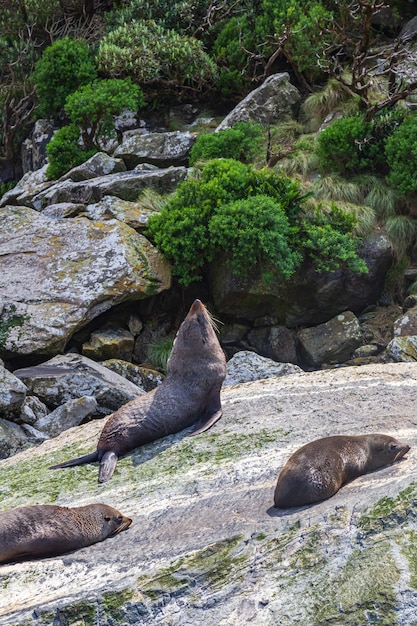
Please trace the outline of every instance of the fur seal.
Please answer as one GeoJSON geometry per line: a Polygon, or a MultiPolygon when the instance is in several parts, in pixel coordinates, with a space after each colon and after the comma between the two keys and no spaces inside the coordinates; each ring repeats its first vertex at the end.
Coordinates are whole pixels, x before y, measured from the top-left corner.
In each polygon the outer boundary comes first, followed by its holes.
{"type": "Polygon", "coordinates": [[[96,451],[88,455],[53,466],[49,469],[61,468],[99,461],[100,465],[98,479],[100,483],[105,482],[111,478],[119,458],[137,447],[182,430],[195,424],[193,435],[203,432],[212,426],[222,415],[220,389],[226,374],[226,360],[216,335],[211,317],[203,303],[197,299],[192,305],[186,317],[178,330],[167,366],[167,375],[161,385],[146,394],[132,400],[124,405],[109,417],[101,433],[96,451]]]}
{"type": "Polygon", "coordinates": [[[17,560],[55,556],[97,543],[128,528],[133,521],[109,505],[99,503],[95,503],[86,506],[71,508],[52,505],[41,505],[25,506],[0,513],[0,563],[4,563],[17,560]]]}
{"type": "Polygon", "coordinates": [[[389,436],[382,434],[368,434],[356,436],[332,436],[318,439],[305,445],[292,454],[280,472],[274,494],[275,507],[280,508],[298,507],[327,499],[334,495],[343,484],[359,476],[395,462],[403,457],[410,450],[409,446],[389,436]]]}

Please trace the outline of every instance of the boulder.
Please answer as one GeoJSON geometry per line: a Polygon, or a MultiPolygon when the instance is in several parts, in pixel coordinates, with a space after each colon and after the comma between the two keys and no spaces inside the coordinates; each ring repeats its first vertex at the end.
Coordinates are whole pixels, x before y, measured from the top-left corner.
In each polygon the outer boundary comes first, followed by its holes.
{"type": "Polygon", "coordinates": [[[2,278],[2,297],[5,304],[0,320],[0,355],[46,354],[51,355],[62,351],[72,334],[98,315],[119,303],[148,297],[169,288],[171,281],[170,270],[160,254],[143,236],[119,221],[94,222],[84,218],[73,218],[58,220],[46,217],[27,207],[6,207],[0,210],[0,274],[2,278]]]}
{"type": "Polygon", "coordinates": [[[114,156],[123,159],[129,169],[133,169],[137,165],[141,163],[149,163],[161,167],[167,167],[171,165],[186,165],[189,153],[197,137],[190,132],[175,131],[171,132],[142,134],[140,130],[137,133],[130,131],[124,134],[122,143],[118,146],[114,152],[114,156]]]}
{"type": "Polygon", "coordinates": [[[126,171],[126,167],[124,161],[121,159],[114,158],[103,152],[98,152],[89,159],[80,165],[75,167],[70,170],[59,179],[61,181],[70,179],[75,182],[87,180],[112,174],[126,171]]]}
{"type": "Polygon", "coordinates": [[[20,413],[25,402],[27,389],[23,382],[0,364],[0,417],[15,421],[19,421],[20,413]]]}
{"type": "Polygon", "coordinates": [[[256,327],[248,334],[247,339],[248,345],[261,355],[282,363],[291,363],[298,364],[296,333],[284,326],[271,325],[273,326],[260,326],[256,327]]]}
{"type": "Polygon", "coordinates": [[[397,362],[413,362],[417,361],[417,335],[413,335],[411,336],[396,336],[386,345],[385,356],[386,360],[397,362]]]}
{"type": "Polygon", "coordinates": [[[50,187],[52,184],[46,177],[47,164],[41,168],[33,172],[31,171],[27,172],[18,182],[14,187],[3,195],[0,201],[0,207],[3,207],[7,205],[30,205],[30,201],[32,197],[37,195],[41,191],[50,187]]]}
{"type": "Polygon", "coordinates": [[[126,329],[104,329],[93,332],[89,340],[82,345],[82,355],[99,361],[107,359],[121,359],[125,361],[131,361],[134,344],[134,337],[130,331],[126,329]]]}
{"type": "Polygon", "coordinates": [[[417,335],[417,305],[405,311],[407,312],[394,321],[393,328],[393,336],[404,336],[417,335]]]}
{"type": "Polygon", "coordinates": [[[165,377],[160,371],[145,366],[138,365],[118,359],[108,359],[102,363],[102,365],[130,381],[142,389],[146,392],[150,391],[160,384],[161,384],[165,377]]]}
{"type": "MultiPolygon", "coordinates": [[[[227,259],[218,257],[209,269],[208,279],[217,312],[222,315],[249,320],[254,320],[266,315],[275,317],[278,324],[282,324],[290,328],[319,324],[327,321],[343,311],[350,310],[356,314],[377,301],[383,290],[387,271],[392,263],[392,253],[390,245],[385,236],[378,232],[373,232],[364,242],[359,254],[367,262],[368,274],[356,274],[341,268],[334,272],[317,272],[312,264],[305,263],[286,283],[275,278],[266,283],[261,277],[265,267],[243,277],[239,277],[231,271],[227,259]]],[[[273,268],[268,268],[270,272],[273,277],[273,268]]]]}
{"type": "Polygon", "coordinates": [[[325,323],[317,326],[300,330],[298,334],[298,339],[300,343],[300,350],[307,364],[314,367],[319,367],[325,364],[335,364],[342,363],[350,359],[352,355],[362,342],[362,335],[359,322],[355,315],[350,311],[346,311],[325,323]]]}
{"type": "MultiPolygon", "coordinates": [[[[99,202],[87,205],[83,214],[90,219],[95,220],[100,220],[117,219],[127,224],[136,230],[141,231],[145,229],[149,216],[153,214],[153,210],[142,206],[141,202],[129,202],[121,199],[115,196],[106,195],[99,202]]],[[[50,208],[49,207],[42,212],[44,213],[50,208]]]]}
{"type": "Polygon", "coordinates": [[[417,390],[417,364],[400,363],[303,373],[227,387],[222,390],[223,417],[211,430],[192,438],[181,432],[138,449],[119,461],[113,479],[98,487],[96,464],[51,471],[49,465],[95,450],[102,423],[95,421],[66,431],[56,438],[0,462],[1,510],[38,503],[77,507],[101,500],[134,519],[128,530],[102,542],[61,556],[0,566],[0,621],[2,626],[87,624],[170,625],[240,626],[244,624],[294,626],[385,624],[411,624],[415,618],[416,596],[413,584],[416,560],[415,531],[417,492],[415,401],[417,390]],[[376,432],[388,433],[410,444],[411,452],[399,462],[349,482],[331,499],[300,509],[277,510],[272,507],[277,475],[292,452],[311,440],[333,434],[361,434],[376,432]]]}
{"type": "Polygon", "coordinates": [[[44,433],[49,437],[55,437],[64,431],[80,424],[87,418],[94,415],[97,409],[97,400],[92,396],[82,396],[80,398],[69,400],[47,415],[36,422],[35,426],[39,431],[44,433]]]}
{"type": "Polygon", "coordinates": [[[263,82],[261,86],[249,93],[224,119],[216,129],[217,131],[228,129],[238,122],[244,122],[251,121],[265,125],[274,124],[285,121],[294,117],[298,110],[300,103],[300,94],[297,88],[291,84],[289,74],[284,72],[270,76],[263,82]]]}
{"type": "Polygon", "coordinates": [[[144,391],[128,380],[100,364],[86,357],[76,354],[59,355],[40,365],[15,370],[15,375],[21,379],[26,385],[30,394],[34,395],[50,409],[56,409],[72,399],[77,400],[85,396],[93,396],[97,403],[97,408],[94,413],[94,417],[101,417],[113,412],[127,402],[144,393],[144,391]]]}
{"type": "Polygon", "coordinates": [[[54,128],[52,122],[46,119],[40,119],[35,122],[33,130],[30,135],[22,144],[21,151],[21,155],[23,174],[27,174],[29,172],[33,172],[40,169],[46,165],[46,146],[51,139],[54,133],[54,128]]]}
{"type": "Polygon", "coordinates": [[[271,359],[263,357],[251,351],[238,351],[227,363],[227,371],[224,386],[233,385],[262,379],[278,377],[296,373],[302,373],[302,369],[296,365],[289,363],[278,363],[271,359]]]}

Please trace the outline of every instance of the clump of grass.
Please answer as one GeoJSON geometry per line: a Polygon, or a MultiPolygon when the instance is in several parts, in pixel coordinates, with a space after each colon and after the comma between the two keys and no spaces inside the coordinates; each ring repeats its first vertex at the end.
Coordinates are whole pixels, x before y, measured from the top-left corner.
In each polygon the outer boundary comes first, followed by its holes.
{"type": "Polygon", "coordinates": [[[336,201],[340,201],[350,203],[360,203],[363,198],[361,188],[358,184],[352,181],[348,181],[337,175],[318,177],[314,182],[312,191],[314,196],[319,199],[328,199],[336,201]]]}
{"type": "Polygon", "coordinates": [[[167,363],[172,350],[174,339],[171,337],[167,336],[161,338],[153,343],[149,345],[148,357],[151,363],[156,369],[161,370],[166,374],[167,367],[167,363]]]}
{"type": "Polygon", "coordinates": [[[405,215],[396,215],[388,218],[385,224],[386,233],[398,262],[403,261],[407,257],[410,250],[415,243],[417,232],[417,222],[413,217],[405,215]]]}
{"type": "Polygon", "coordinates": [[[305,206],[308,212],[313,214],[315,210],[319,207],[321,211],[330,217],[332,213],[332,208],[336,204],[339,209],[348,214],[354,216],[357,223],[355,229],[354,228],[355,233],[361,237],[365,237],[371,233],[375,227],[376,221],[374,209],[366,205],[351,203],[344,201],[336,201],[333,199],[320,199],[312,197],[306,201],[305,206]]]}
{"type": "Polygon", "coordinates": [[[170,194],[162,194],[150,187],[146,187],[141,193],[138,198],[138,201],[143,209],[145,209],[157,212],[161,211],[163,207],[169,198],[170,194]]]}
{"type": "Polygon", "coordinates": [[[344,115],[349,115],[349,112],[356,110],[357,106],[356,100],[352,96],[351,92],[341,83],[335,79],[331,77],[322,90],[313,94],[306,99],[303,106],[303,116],[308,119],[312,129],[317,130],[326,117],[331,113],[334,113],[343,109],[344,115]]]}

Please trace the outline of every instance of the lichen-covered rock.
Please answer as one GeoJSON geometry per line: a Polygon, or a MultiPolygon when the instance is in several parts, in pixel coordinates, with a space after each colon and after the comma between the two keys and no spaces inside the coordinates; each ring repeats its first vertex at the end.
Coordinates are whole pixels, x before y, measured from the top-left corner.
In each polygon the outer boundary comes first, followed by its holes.
{"type": "Polygon", "coordinates": [[[359,347],[362,342],[362,334],[359,322],[355,315],[351,311],[346,311],[333,318],[327,322],[314,327],[302,329],[298,334],[298,337],[303,355],[308,365],[318,367],[326,363],[329,364],[342,363],[350,359],[355,350],[359,347]]]}
{"type": "Polygon", "coordinates": [[[248,344],[255,349],[255,351],[266,357],[282,363],[291,363],[298,364],[299,359],[297,355],[296,338],[295,332],[283,326],[277,325],[269,326],[257,326],[251,330],[247,337],[248,344]]]}
{"type": "MultiPolygon", "coordinates": [[[[35,443],[34,441],[30,441],[27,433],[22,427],[22,426],[8,420],[0,418],[0,459],[7,458],[35,443]]],[[[1,495],[6,486],[1,486],[0,490],[1,495]]]]}
{"type": "Polygon", "coordinates": [[[393,328],[393,336],[408,336],[417,335],[417,305],[405,311],[407,312],[394,321],[393,328]]]}
{"type": "Polygon", "coordinates": [[[106,220],[114,218],[127,224],[136,230],[140,231],[145,229],[149,216],[155,212],[150,209],[143,207],[140,202],[129,202],[113,196],[105,196],[97,203],[91,204],[85,207],[84,215],[93,220],[106,220]]]}
{"type": "Polygon", "coordinates": [[[26,384],[27,390],[52,410],[71,400],[76,400],[84,396],[93,396],[97,403],[97,409],[94,414],[95,417],[101,417],[115,411],[123,404],[144,393],[138,386],[100,364],[84,356],[70,353],[63,355],[59,355],[39,365],[21,369],[15,370],[15,374],[26,384]]]}
{"type": "Polygon", "coordinates": [[[416,558],[417,474],[415,407],[417,388],[417,364],[400,363],[295,374],[222,389],[223,417],[211,430],[191,439],[180,433],[139,448],[120,460],[112,480],[98,487],[96,465],[50,471],[48,465],[94,451],[102,424],[96,421],[64,432],[61,436],[0,462],[1,510],[37,503],[77,506],[97,501],[108,503],[134,519],[129,530],[101,543],[58,557],[0,566],[0,621],[3,626],[62,626],[70,624],[112,624],[151,626],[218,625],[295,626],[380,624],[387,626],[413,624],[417,608],[416,558]],[[271,507],[277,475],[291,453],[306,442],[331,434],[358,434],[384,431],[408,443],[412,449],[403,460],[346,484],[333,498],[309,507],[279,511],[271,507]]]}
{"type": "Polygon", "coordinates": [[[114,158],[103,152],[98,152],[89,159],[80,165],[71,169],[59,179],[62,181],[69,179],[75,182],[81,181],[126,171],[126,167],[123,160],[114,158]]]}
{"type": "Polygon", "coordinates": [[[45,165],[41,168],[33,172],[31,171],[27,172],[18,182],[14,187],[3,195],[0,201],[0,208],[9,205],[26,205],[30,206],[31,199],[43,190],[51,186],[53,183],[46,178],[46,173],[47,165],[45,165]]]}
{"type": "Polygon", "coordinates": [[[26,398],[27,389],[23,382],[0,364],[0,417],[18,421],[18,419],[26,398]]]}
{"type": "Polygon", "coordinates": [[[140,132],[136,133],[130,131],[124,135],[122,143],[118,146],[114,152],[114,156],[121,158],[125,161],[128,168],[132,169],[137,165],[141,163],[149,163],[161,167],[166,167],[172,165],[186,165],[188,155],[197,137],[193,133],[176,131],[159,133],[144,134],[140,132]]]}
{"type": "Polygon", "coordinates": [[[144,366],[118,359],[108,359],[102,363],[102,365],[130,381],[142,389],[147,392],[150,391],[160,384],[161,384],[165,377],[162,373],[157,370],[144,366]]]}
{"type": "Polygon", "coordinates": [[[65,403],[35,423],[35,428],[51,437],[55,437],[65,430],[80,425],[88,416],[93,416],[97,408],[97,400],[92,396],[83,396],[79,398],[70,400],[65,403]]]}
{"type": "Polygon", "coordinates": [[[413,362],[417,361],[417,335],[410,336],[398,336],[393,338],[386,347],[385,356],[387,360],[398,362],[413,362]]]}
{"type": "Polygon", "coordinates": [[[130,331],[126,329],[102,329],[91,334],[89,341],[82,344],[82,352],[84,356],[100,361],[107,359],[121,359],[127,361],[131,361],[134,344],[134,337],[130,331]]]}
{"type": "Polygon", "coordinates": [[[216,130],[224,130],[232,126],[238,122],[252,121],[266,125],[282,122],[293,117],[296,112],[300,102],[300,94],[297,88],[292,85],[289,80],[289,74],[284,72],[270,76],[263,82],[261,86],[249,93],[225,118],[217,128],[216,130]]]}
{"type": "Polygon", "coordinates": [[[6,207],[0,210],[0,262],[1,290],[4,306],[0,321],[0,355],[45,354],[50,355],[62,351],[72,334],[92,319],[119,303],[148,297],[168,288],[171,283],[170,269],[157,250],[143,236],[119,221],[95,222],[82,218],[58,220],[46,217],[27,207],[6,207]]]}
{"type": "Polygon", "coordinates": [[[227,363],[227,371],[225,380],[223,386],[238,384],[268,378],[273,378],[296,373],[302,373],[302,369],[296,365],[289,363],[279,363],[273,360],[259,355],[254,352],[248,351],[238,351],[227,363]]]}

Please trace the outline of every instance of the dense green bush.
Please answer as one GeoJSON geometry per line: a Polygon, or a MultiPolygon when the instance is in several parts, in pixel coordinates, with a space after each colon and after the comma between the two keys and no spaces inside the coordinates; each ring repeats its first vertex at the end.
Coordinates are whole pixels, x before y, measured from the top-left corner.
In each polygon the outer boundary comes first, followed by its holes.
{"type": "Polygon", "coordinates": [[[80,133],[80,129],[75,125],[69,125],[63,127],[56,132],[46,148],[49,163],[46,172],[47,179],[57,179],[70,169],[82,163],[92,156],[96,151],[87,152],[79,145],[80,133]]]}
{"type": "Polygon", "coordinates": [[[263,135],[262,127],[258,124],[251,122],[238,122],[231,128],[215,132],[200,135],[191,149],[189,163],[192,165],[201,160],[208,160],[216,158],[233,158],[247,163],[255,156],[260,147],[263,135]]]}
{"type": "Polygon", "coordinates": [[[390,173],[387,177],[387,182],[404,194],[417,191],[417,116],[409,116],[393,133],[386,143],[385,150],[387,161],[391,169],[390,173]]]}
{"type": "Polygon", "coordinates": [[[359,115],[343,118],[335,121],[319,134],[317,144],[317,151],[322,167],[326,170],[353,174],[369,171],[379,173],[387,173],[387,162],[385,154],[385,145],[387,140],[403,121],[404,113],[400,110],[394,110],[387,113],[378,113],[371,122],[365,122],[363,116],[359,115]]]}
{"type": "Polygon", "coordinates": [[[100,71],[111,77],[129,76],[135,81],[145,85],[151,83],[160,83],[171,89],[189,86],[195,89],[200,89],[205,84],[214,80],[216,72],[216,65],[203,50],[202,43],[193,37],[182,36],[173,30],[169,30],[152,21],[137,20],[123,25],[108,34],[101,40],[98,53],[98,63],[100,71]]]}
{"type": "Polygon", "coordinates": [[[33,76],[39,102],[39,115],[55,115],[63,108],[67,96],[80,86],[88,83],[96,78],[96,68],[88,46],[85,41],[65,37],[56,41],[43,52],[42,56],[36,64],[33,76]]]}
{"type": "Polygon", "coordinates": [[[176,191],[159,214],[151,216],[148,222],[147,234],[171,263],[174,275],[185,285],[201,278],[206,263],[212,261],[219,252],[228,251],[232,269],[242,276],[256,264],[266,263],[274,265],[279,278],[288,279],[300,264],[305,255],[311,256],[320,270],[337,267],[343,265],[355,271],[366,271],[366,266],[357,256],[355,250],[361,241],[351,232],[355,221],[352,217],[336,210],[329,216],[319,214],[312,216],[305,215],[302,206],[303,198],[298,183],[265,169],[259,170],[232,159],[221,159],[208,162],[198,178],[188,180],[179,185],[176,191]]]}
{"type": "Polygon", "coordinates": [[[109,79],[105,80],[97,80],[87,85],[81,87],[67,97],[64,109],[71,122],[80,127],[85,148],[89,150],[96,146],[100,138],[110,136],[114,130],[114,116],[119,114],[125,109],[130,109],[136,111],[145,104],[142,92],[139,86],[132,84],[130,79],[109,79]]]}

